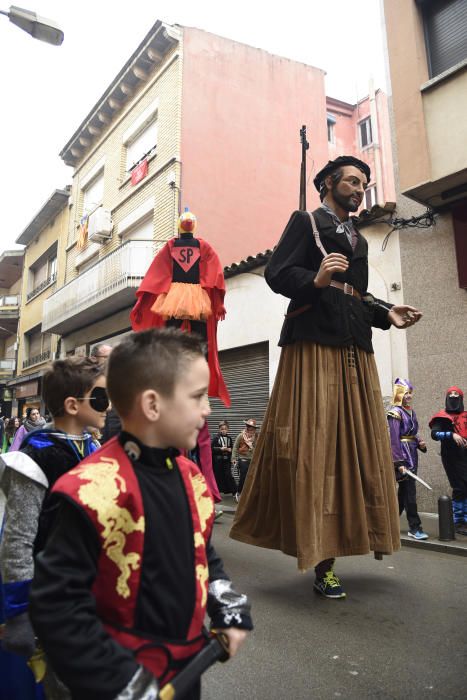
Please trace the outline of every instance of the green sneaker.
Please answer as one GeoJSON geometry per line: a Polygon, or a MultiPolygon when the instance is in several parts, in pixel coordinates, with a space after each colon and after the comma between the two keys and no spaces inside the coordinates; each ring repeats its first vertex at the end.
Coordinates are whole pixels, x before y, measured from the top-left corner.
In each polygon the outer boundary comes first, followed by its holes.
{"type": "Polygon", "coordinates": [[[341,599],[346,597],[346,593],[344,592],[339,579],[331,569],[324,576],[315,580],[314,587],[315,591],[324,597],[336,599],[341,599]]]}

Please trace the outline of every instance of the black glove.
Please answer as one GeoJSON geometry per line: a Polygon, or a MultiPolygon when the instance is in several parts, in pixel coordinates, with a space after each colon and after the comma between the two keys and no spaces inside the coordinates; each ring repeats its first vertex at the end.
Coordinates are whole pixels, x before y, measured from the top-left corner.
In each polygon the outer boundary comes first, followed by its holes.
{"type": "Polygon", "coordinates": [[[11,618],[6,621],[2,641],[2,646],[6,651],[29,658],[33,655],[36,645],[34,632],[27,611],[17,616],[11,618]]]}

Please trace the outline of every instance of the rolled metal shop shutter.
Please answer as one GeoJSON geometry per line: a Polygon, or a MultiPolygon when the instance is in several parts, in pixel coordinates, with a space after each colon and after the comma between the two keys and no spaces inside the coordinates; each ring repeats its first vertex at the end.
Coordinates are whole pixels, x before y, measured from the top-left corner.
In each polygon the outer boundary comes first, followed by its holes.
{"type": "Polygon", "coordinates": [[[216,435],[218,428],[218,423],[222,420],[228,420],[230,428],[230,434],[233,439],[244,429],[243,420],[250,418],[256,419],[258,423],[262,423],[269,397],[269,369],[268,342],[255,344],[223,351],[218,354],[223,376],[231,397],[232,405],[228,410],[219,399],[209,399],[212,411],[208,419],[208,423],[211,436],[216,435]]]}
{"type": "Polygon", "coordinates": [[[430,77],[434,77],[467,58],[467,0],[423,0],[423,2],[418,1],[423,11],[430,77]]]}

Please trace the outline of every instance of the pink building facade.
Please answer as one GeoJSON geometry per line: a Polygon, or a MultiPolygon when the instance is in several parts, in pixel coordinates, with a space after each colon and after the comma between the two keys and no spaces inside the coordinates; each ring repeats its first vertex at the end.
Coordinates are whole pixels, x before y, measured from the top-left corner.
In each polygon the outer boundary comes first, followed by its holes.
{"type": "Polygon", "coordinates": [[[324,70],[291,60],[193,28],[184,28],[181,127],[181,204],[189,206],[197,215],[199,222],[199,236],[207,238],[219,253],[222,263],[227,265],[275,245],[292,211],[298,208],[300,165],[299,128],[306,123],[310,148],[307,155],[307,204],[310,209],[319,205],[319,199],[312,182],[315,174],[329,158],[346,153],[357,155],[372,167],[372,182],[367,205],[394,200],[394,188],[386,95],[381,91],[353,105],[325,96],[324,70]]]}
{"type": "Polygon", "coordinates": [[[388,105],[386,94],[380,90],[372,91],[370,85],[370,95],[353,105],[330,97],[326,97],[329,156],[333,158],[344,153],[352,153],[368,164],[372,174],[366,198],[365,205],[367,209],[376,203],[395,202],[395,188],[388,105]]]}

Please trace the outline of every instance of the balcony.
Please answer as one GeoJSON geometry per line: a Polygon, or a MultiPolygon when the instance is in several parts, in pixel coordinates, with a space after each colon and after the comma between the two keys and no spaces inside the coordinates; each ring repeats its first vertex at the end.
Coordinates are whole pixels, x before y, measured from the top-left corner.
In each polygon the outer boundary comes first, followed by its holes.
{"type": "Polygon", "coordinates": [[[45,279],[39,284],[31,291],[27,295],[27,302],[28,302],[38,295],[47,288],[56,282],[56,272],[45,279]]]}
{"type": "Polygon", "coordinates": [[[13,378],[15,373],[16,365],[16,359],[5,359],[0,361],[0,381],[4,382],[13,378]]]}
{"type": "Polygon", "coordinates": [[[25,359],[22,364],[22,369],[26,369],[34,365],[49,361],[51,358],[51,351],[47,350],[39,354],[25,359]]]}
{"type": "MultiPolygon", "coordinates": [[[[415,179],[411,174],[412,161],[402,170],[401,175],[403,193],[421,203],[431,207],[440,207],[452,204],[467,197],[467,151],[465,147],[467,136],[467,58],[459,64],[421,85],[422,110],[426,139],[427,165],[423,178],[419,173],[415,179]]],[[[414,146],[423,151],[425,146],[421,141],[414,146]]]]}
{"type": "Polygon", "coordinates": [[[10,335],[16,334],[17,330],[19,317],[20,297],[19,295],[5,295],[0,297],[0,339],[4,339],[10,335]]]}
{"type": "Polygon", "coordinates": [[[42,332],[50,332],[61,335],[66,335],[73,331],[97,321],[122,309],[132,306],[135,301],[135,292],[146,272],[156,252],[164,245],[165,241],[136,241],[129,241],[103,258],[92,267],[59,289],[44,302],[43,311],[42,332]]]}

